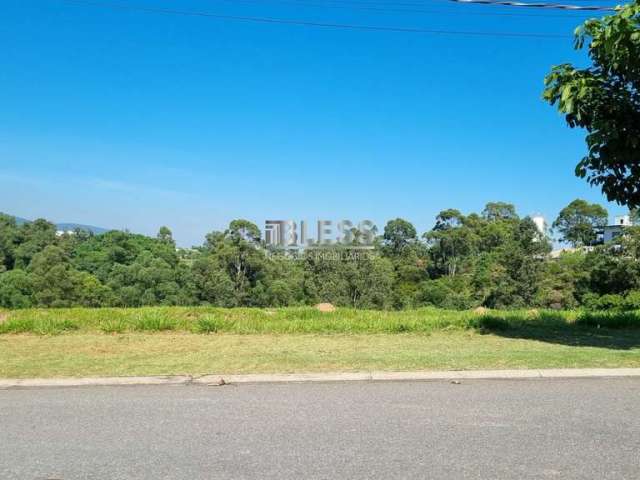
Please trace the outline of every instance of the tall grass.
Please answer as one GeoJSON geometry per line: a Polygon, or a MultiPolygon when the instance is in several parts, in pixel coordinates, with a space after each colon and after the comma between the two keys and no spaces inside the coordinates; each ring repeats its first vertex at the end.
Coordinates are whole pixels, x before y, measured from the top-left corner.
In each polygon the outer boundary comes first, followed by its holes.
{"type": "Polygon", "coordinates": [[[178,320],[167,311],[154,309],[142,309],[135,313],[130,322],[133,326],[135,330],[157,332],[175,330],[178,325],[178,320]]]}
{"type": "Polygon", "coordinates": [[[33,309],[10,311],[0,324],[0,334],[29,333],[44,335],[55,335],[77,330],[85,332],[102,332],[106,334],[118,334],[137,331],[146,332],[181,331],[208,334],[222,333],[251,334],[271,333],[276,334],[314,333],[331,334],[373,333],[429,333],[434,331],[471,329],[494,332],[529,328],[564,329],[618,328],[623,329],[640,328],[640,314],[636,312],[601,312],[593,313],[573,311],[489,311],[482,313],[425,308],[406,311],[377,311],[346,309],[338,309],[334,312],[324,313],[310,307],[271,309],[252,309],[248,308],[226,309],[210,307],[150,307],[137,309],[115,308],[93,309],[80,308],[62,309],[33,309]]]}
{"type": "Polygon", "coordinates": [[[640,314],[636,311],[621,311],[603,312],[599,311],[597,312],[584,312],[578,316],[576,323],[579,325],[590,327],[616,329],[625,329],[640,328],[640,314]]]}
{"type": "Polygon", "coordinates": [[[67,318],[52,318],[36,314],[30,317],[18,318],[11,318],[0,324],[0,334],[13,333],[32,333],[40,335],[54,335],[80,329],[78,323],[71,319],[67,318]]]}
{"type": "Polygon", "coordinates": [[[225,326],[223,321],[219,318],[212,315],[207,315],[199,318],[196,322],[194,327],[194,331],[198,333],[216,333],[223,330],[225,326]]]}

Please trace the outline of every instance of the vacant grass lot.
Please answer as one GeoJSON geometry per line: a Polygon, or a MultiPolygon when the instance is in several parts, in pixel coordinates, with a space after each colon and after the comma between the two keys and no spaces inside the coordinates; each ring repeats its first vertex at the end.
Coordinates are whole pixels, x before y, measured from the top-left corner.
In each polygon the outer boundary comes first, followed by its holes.
{"type": "Polygon", "coordinates": [[[97,309],[31,309],[8,312],[4,322],[0,326],[0,333],[32,333],[44,335],[52,335],[68,332],[91,332],[114,333],[176,331],[198,333],[234,333],[238,334],[293,333],[385,333],[428,332],[450,328],[466,328],[479,317],[470,312],[458,312],[433,309],[425,309],[402,312],[370,311],[343,309],[330,313],[323,313],[313,308],[254,309],[245,308],[229,309],[198,307],[192,308],[174,307],[122,309],[115,308],[97,309]]]}
{"type": "Polygon", "coordinates": [[[26,310],[0,313],[0,377],[35,377],[170,374],[296,372],[386,370],[588,367],[640,367],[640,318],[637,313],[598,313],[529,311],[476,313],[425,309],[402,312],[360,311],[341,309],[333,313],[322,313],[312,308],[262,309],[168,308],[131,309],[76,309],[26,310]]]}
{"type": "Polygon", "coordinates": [[[31,333],[41,335],[54,335],[71,332],[85,333],[92,332],[115,334],[134,332],[147,332],[176,331],[196,333],[283,334],[321,333],[325,334],[386,333],[421,333],[457,329],[504,330],[535,327],[550,329],[567,329],[593,327],[640,329],[640,314],[636,312],[609,312],[589,313],[573,311],[506,311],[464,312],[427,308],[405,311],[380,311],[341,309],[331,313],[322,313],[312,307],[271,309],[244,308],[230,309],[202,307],[149,307],[132,309],[120,308],[88,309],[84,308],[58,309],[32,309],[0,312],[0,334],[31,333]]]}

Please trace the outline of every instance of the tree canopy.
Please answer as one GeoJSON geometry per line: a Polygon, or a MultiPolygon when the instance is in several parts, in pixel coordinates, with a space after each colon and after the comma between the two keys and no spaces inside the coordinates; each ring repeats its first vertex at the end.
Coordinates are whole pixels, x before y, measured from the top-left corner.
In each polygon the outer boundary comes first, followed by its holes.
{"type": "MultiPolygon", "coordinates": [[[[177,248],[169,228],[162,227],[154,238],[115,230],[98,236],[81,231],[56,236],[55,227],[44,219],[18,226],[12,218],[0,215],[0,308],[90,306],[198,305],[272,307],[314,304],[324,302],[356,308],[395,309],[429,306],[462,310],[479,306],[502,308],[571,308],[581,305],[608,305],[614,300],[622,305],[627,296],[640,299],[640,236],[640,228],[628,228],[616,245],[599,245],[589,251],[580,250],[557,258],[550,256],[551,240],[527,217],[520,217],[512,204],[491,201],[480,214],[448,209],[438,213],[432,229],[419,236],[414,225],[403,219],[390,220],[371,250],[358,249],[358,243],[311,249],[298,256],[268,248],[261,239],[259,227],[246,220],[233,220],[225,231],[208,233],[202,245],[191,249],[177,248]]],[[[577,199],[563,209],[555,223],[564,240],[587,246],[607,217],[604,208],[577,199]]]]}
{"type": "Polygon", "coordinates": [[[586,44],[592,65],[585,68],[577,68],[569,63],[555,66],[545,80],[544,99],[556,107],[564,115],[569,126],[585,129],[588,152],[579,162],[576,168],[576,175],[587,179],[590,184],[600,186],[608,199],[633,208],[640,206],[640,2],[637,0],[618,8],[615,14],[587,21],[575,31],[575,48],[582,49],[586,44]]]}
{"type": "Polygon", "coordinates": [[[580,199],[576,199],[570,203],[567,207],[563,208],[556,219],[553,224],[553,228],[557,229],[562,235],[561,239],[576,246],[587,246],[593,244],[597,238],[597,231],[606,225],[608,217],[608,213],[606,209],[600,205],[596,204],[590,204],[584,200],[580,199]]]}

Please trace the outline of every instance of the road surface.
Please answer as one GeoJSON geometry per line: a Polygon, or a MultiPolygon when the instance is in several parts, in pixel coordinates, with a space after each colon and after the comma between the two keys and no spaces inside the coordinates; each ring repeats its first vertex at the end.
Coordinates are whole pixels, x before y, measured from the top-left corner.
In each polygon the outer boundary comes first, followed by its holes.
{"type": "Polygon", "coordinates": [[[71,480],[142,479],[146,480],[251,479],[561,479],[640,479],[640,379],[576,380],[464,381],[459,385],[441,382],[414,382],[307,384],[275,384],[211,387],[183,386],[129,387],[105,387],[0,391],[0,478],[4,480],[54,479],[71,480]]]}

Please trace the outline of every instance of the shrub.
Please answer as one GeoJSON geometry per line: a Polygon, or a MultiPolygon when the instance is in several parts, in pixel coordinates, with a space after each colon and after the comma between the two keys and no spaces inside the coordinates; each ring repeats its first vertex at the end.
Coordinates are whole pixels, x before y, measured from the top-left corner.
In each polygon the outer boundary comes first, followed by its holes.
{"type": "Polygon", "coordinates": [[[624,300],[624,310],[640,310],[640,291],[629,291],[624,300]]]}
{"type": "Polygon", "coordinates": [[[586,309],[598,311],[611,310],[622,310],[625,306],[625,298],[620,295],[614,294],[608,294],[600,296],[590,293],[583,296],[583,304],[586,309]]]}
{"type": "Polygon", "coordinates": [[[222,322],[213,316],[211,315],[207,315],[198,319],[195,330],[199,333],[204,333],[206,334],[215,333],[222,329],[222,322]]]}
{"type": "Polygon", "coordinates": [[[444,277],[434,280],[427,280],[421,283],[417,296],[418,303],[422,305],[427,305],[452,310],[466,310],[478,305],[473,299],[470,290],[463,279],[444,277]]]}
{"type": "Polygon", "coordinates": [[[99,324],[99,328],[102,332],[107,333],[122,333],[126,331],[128,326],[126,322],[120,319],[114,320],[108,320],[104,321],[99,324]]]}
{"type": "Polygon", "coordinates": [[[622,296],[614,294],[608,294],[600,297],[597,303],[597,310],[621,310],[624,304],[624,299],[622,296]]]}
{"type": "Polygon", "coordinates": [[[582,306],[588,310],[596,310],[599,298],[599,295],[596,294],[591,292],[588,292],[582,296],[582,298],[581,302],[582,306]]]}
{"type": "Polygon", "coordinates": [[[177,325],[177,321],[164,312],[153,310],[141,312],[135,320],[135,329],[142,331],[167,331],[176,329],[177,325]]]}

